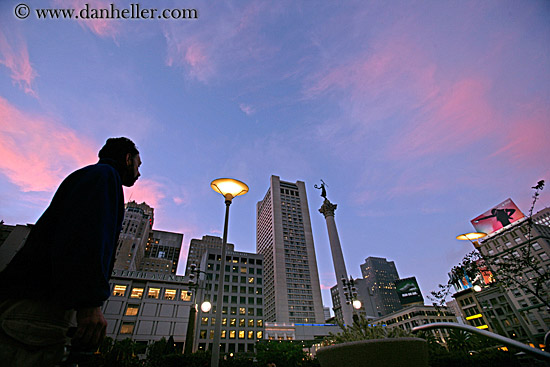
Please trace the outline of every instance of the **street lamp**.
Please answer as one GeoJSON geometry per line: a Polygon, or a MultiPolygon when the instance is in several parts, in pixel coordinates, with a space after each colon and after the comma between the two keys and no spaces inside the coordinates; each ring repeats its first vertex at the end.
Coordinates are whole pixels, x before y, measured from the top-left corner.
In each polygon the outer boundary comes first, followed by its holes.
{"type": "MultiPolygon", "coordinates": [[[[199,288],[198,279],[201,273],[206,273],[197,268],[196,264],[191,264],[189,272],[189,287],[195,290],[190,294],[192,295],[191,304],[189,312],[188,325],[186,337],[185,341],[184,354],[187,355],[191,354],[193,348],[195,329],[197,308],[196,299],[196,295],[199,288]]],[[[202,304],[201,307],[202,310],[202,304]]]]}
{"type": "Polygon", "coordinates": [[[486,236],[487,236],[487,234],[482,232],[471,232],[469,233],[461,234],[457,236],[456,237],[457,240],[466,240],[471,242],[475,249],[479,248],[479,243],[477,240],[486,236]]]}
{"type": "Polygon", "coordinates": [[[221,178],[212,181],[211,186],[213,190],[224,196],[226,205],[224,229],[222,247],[219,281],[215,315],[217,320],[215,324],[212,351],[211,367],[218,367],[219,365],[221,326],[221,312],[223,304],[223,293],[225,270],[226,252],[229,211],[229,207],[231,204],[234,197],[246,194],[249,189],[245,183],[231,178],[221,178]]]}
{"type": "Polygon", "coordinates": [[[354,323],[358,323],[359,317],[356,310],[359,310],[363,304],[357,299],[358,294],[355,285],[355,280],[350,276],[349,280],[342,276],[341,280],[343,285],[344,295],[346,298],[346,304],[352,305],[353,309],[353,319],[354,323]]]}

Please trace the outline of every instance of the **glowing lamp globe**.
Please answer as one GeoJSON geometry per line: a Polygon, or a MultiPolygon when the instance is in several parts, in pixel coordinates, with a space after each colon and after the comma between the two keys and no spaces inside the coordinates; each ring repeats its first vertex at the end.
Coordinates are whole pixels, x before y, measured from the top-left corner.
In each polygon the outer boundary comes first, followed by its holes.
{"type": "Polygon", "coordinates": [[[248,186],[244,183],[238,180],[230,178],[220,178],[212,181],[211,186],[213,190],[219,193],[225,197],[227,201],[231,201],[234,197],[246,194],[249,190],[248,186]]]}
{"type": "Polygon", "coordinates": [[[210,311],[212,306],[210,302],[206,301],[201,304],[201,308],[202,312],[207,313],[210,311]]]}

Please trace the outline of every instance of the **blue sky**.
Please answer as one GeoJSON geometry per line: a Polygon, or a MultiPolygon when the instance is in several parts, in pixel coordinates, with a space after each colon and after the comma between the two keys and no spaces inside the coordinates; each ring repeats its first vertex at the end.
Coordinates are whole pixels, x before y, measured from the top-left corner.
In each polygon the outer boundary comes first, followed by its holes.
{"type": "MultiPolygon", "coordinates": [[[[401,277],[416,276],[425,295],[446,279],[446,274],[471,247],[454,239],[457,234],[473,230],[469,221],[510,196],[525,213],[530,207],[531,186],[541,179],[550,179],[550,2],[544,1],[359,1],[334,2],[186,1],[184,7],[198,9],[199,19],[104,20],[36,19],[35,8],[82,8],[85,2],[92,8],[129,8],[131,1],[77,0],[27,1],[32,13],[24,20],[15,18],[14,9],[21,2],[6,0],[0,6],[0,218],[9,224],[34,223],[48,204],[58,184],[71,171],[96,161],[96,153],[109,136],[128,136],[138,144],[143,162],[142,177],[133,189],[126,191],[126,197],[155,206],[155,229],[183,232],[185,251],[191,238],[222,234],[224,200],[208,186],[214,178],[233,177],[248,183],[251,192],[235,200],[231,208],[229,239],[240,251],[255,251],[255,204],[264,197],[272,173],[287,181],[301,180],[306,183],[324,303],[330,305],[329,287],[335,283],[324,217],[317,211],[323,201],[313,185],[325,180],[329,199],[338,205],[336,219],[349,274],[360,276],[359,266],[367,256],[380,256],[395,261],[401,277]]],[[[164,9],[181,8],[183,2],[141,0],[141,7],[164,9]]],[[[542,194],[538,209],[550,205],[548,189],[542,194]]]]}

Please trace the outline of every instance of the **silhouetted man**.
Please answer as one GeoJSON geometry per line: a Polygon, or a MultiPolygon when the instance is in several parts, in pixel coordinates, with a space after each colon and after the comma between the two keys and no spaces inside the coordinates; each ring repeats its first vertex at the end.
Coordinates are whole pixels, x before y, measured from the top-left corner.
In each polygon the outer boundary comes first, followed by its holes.
{"type": "Polygon", "coordinates": [[[507,226],[507,225],[511,224],[510,219],[512,219],[512,215],[514,214],[516,210],[514,209],[492,209],[491,211],[491,215],[479,218],[474,222],[477,223],[480,221],[495,217],[497,221],[499,221],[503,227],[507,226]]]}
{"type": "Polygon", "coordinates": [[[73,172],[60,185],[49,206],[33,227],[24,246],[0,274],[0,365],[5,366],[53,366],[62,359],[70,327],[77,327],[71,342],[74,348],[94,350],[105,335],[106,323],[101,310],[102,303],[110,296],[109,279],[113,268],[115,251],[124,215],[124,200],[122,186],[132,186],[139,177],[140,156],[135,144],[127,138],[110,138],[99,152],[99,162],[73,172]]]}

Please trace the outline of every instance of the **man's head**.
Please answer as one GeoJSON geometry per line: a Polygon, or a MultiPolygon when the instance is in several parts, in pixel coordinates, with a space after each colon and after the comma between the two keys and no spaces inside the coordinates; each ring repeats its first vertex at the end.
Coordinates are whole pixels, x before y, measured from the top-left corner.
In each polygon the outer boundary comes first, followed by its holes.
{"type": "Polygon", "coordinates": [[[111,159],[116,162],[120,172],[123,186],[132,187],[140,175],[139,171],[139,167],[141,164],[140,154],[135,145],[130,139],[123,137],[117,138],[109,138],[99,152],[97,156],[101,159],[111,159]]]}

